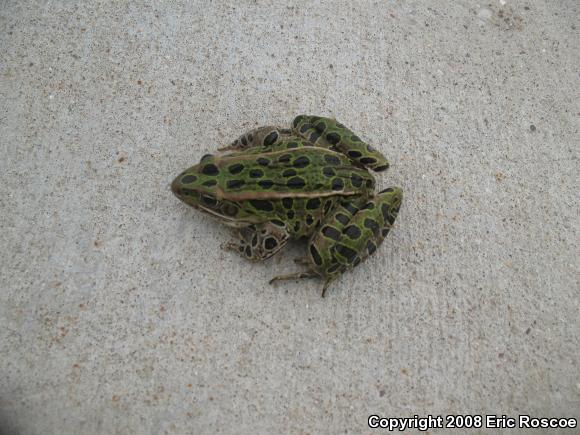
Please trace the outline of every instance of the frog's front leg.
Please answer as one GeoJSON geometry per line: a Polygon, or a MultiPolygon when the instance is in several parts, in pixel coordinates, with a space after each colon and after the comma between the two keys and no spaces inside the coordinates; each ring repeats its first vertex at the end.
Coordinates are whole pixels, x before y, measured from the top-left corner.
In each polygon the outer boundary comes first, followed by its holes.
{"type": "Polygon", "coordinates": [[[402,191],[398,188],[388,188],[371,198],[362,205],[344,201],[322,224],[319,232],[313,235],[309,243],[308,251],[309,267],[306,272],[275,278],[271,282],[281,279],[288,279],[300,277],[309,277],[314,274],[325,279],[322,295],[323,297],[330,282],[345,271],[355,267],[376,251],[392,227],[398,213],[402,199],[402,191]]]}
{"type": "Polygon", "coordinates": [[[229,145],[219,149],[219,151],[243,151],[251,148],[260,147],[270,147],[274,145],[283,138],[290,136],[292,130],[286,129],[282,129],[272,126],[265,126],[254,129],[243,134],[229,145]]]}
{"type": "Polygon", "coordinates": [[[226,248],[237,252],[244,257],[253,261],[262,261],[276,254],[287,242],[289,238],[289,234],[285,226],[282,222],[276,221],[274,222],[268,222],[261,224],[251,225],[240,229],[238,233],[238,239],[227,244],[226,248]]]}
{"type": "Polygon", "coordinates": [[[355,162],[359,163],[362,166],[377,172],[385,171],[389,167],[389,163],[385,157],[378,151],[370,145],[362,141],[358,136],[345,126],[339,122],[330,118],[314,116],[300,115],[293,120],[292,129],[295,134],[299,135],[315,145],[326,148],[332,148],[346,155],[355,162]]]}

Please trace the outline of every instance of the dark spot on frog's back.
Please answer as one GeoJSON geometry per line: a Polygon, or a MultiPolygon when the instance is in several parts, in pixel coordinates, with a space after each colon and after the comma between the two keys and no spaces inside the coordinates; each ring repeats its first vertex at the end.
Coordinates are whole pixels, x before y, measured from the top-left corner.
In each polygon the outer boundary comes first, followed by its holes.
{"type": "Polygon", "coordinates": [[[258,185],[262,188],[267,189],[271,188],[274,184],[275,183],[271,180],[262,180],[258,182],[258,185]]]}
{"type": "Polygon", "coordinates": [[[343,189],[344,187],[344,183],[342,179],[340,178],[334,178],[332,181],[332,190],[337,191],[339,191],[343,189]]]}
{"type": "Polygon", "coordinates": [[[216,185],[217,185],[217,180],[213,179],[211,179],[202,183],[203,186],[206,187],[212,187],[216,185]]]}
{"type": "Polygon", "coordinates": [[[352,158],[358,158],[362,156],[361,152],[354,150],[350,150],[352,151],[348,151],[348,156],[352,158]]]}
{"type": "Polygon", "coordinates": [[[312,124],[308,123],[306,123],[301,126],[300,131],[302,133],[304,133],[311,128],[312,128],[312,124]]]}
{"type": "Polygon", "coordinates": [[[306,183],[305,180],[299,177],[291,177],[287,182],[287,187],[293,189],[299,189],[305,187],[306,183]]]}
{"type": "Polygon", "coordinates": [[[288,163],[291,159],[291,155],[289,154],[284,154],[278,158],[278,162],[283,163],[288,163]]]}
{"type": "Polygon", "coordinates": [[[234,175],[240,173],[244,168],[245,167],[241,164],[234,164],[230,166],[229,165],[228,170],[229,172],[234,175]]]}
{"type": "Polygon", "coordinates": [[[268,200],[249,200],[250,204],[257,210],[262,211],[273,211],[274,209],[272,202],[268,200]]]}
{"type": "Polygon", "coordinates": [[[335,170],[330,167],[324,167],[322,172],[325,177],[332,177],[336,175],[335,170]]]}
{"type": "Polygon", "coordinates": [[[297,172],[293,169],[286,169],[282,174],[283,177],[289,177],[297,175],[297,172]]]}
{"type": "Polygon", "coordinates": [[[340,160],[337,156],[325,154],[324,159],[329,165],[331,165],[335,166],[340,164],[340,160]]]}
{"type": "Polygon", "coordinates": [[[270,164],[270,160],[266,158],[261,157],[256,160],[256,161],[259,165],[264,166],[268,166],[270,164]]]}
{"type": "Polygon", "coordinates": [[[260,178],[264,176],[264,172],[262,170],[258,169],[253,169],[249,171],[249,176],[252,178],[260,178]]]}
{"type": "Polygon", "coordinates": [[[245,181],[243,180],[230,180],[228,181],[227,182],[227,188],[231,189],[235,189],[243,187],[245,185],[245,181]]]}
{"type": "Polygon", "coordinates": [[[219,172],[218,168],[213,164],[206,164],[202,169],[202,173],[209,176],[214,176],[218,174],[219,172]]]}
{"type": "Polygon", "coordinates": [[[310,160],[305,156],[298,156],[294,161],[293,166],[296,168],[304,168],[310,164],[310,160]]]}

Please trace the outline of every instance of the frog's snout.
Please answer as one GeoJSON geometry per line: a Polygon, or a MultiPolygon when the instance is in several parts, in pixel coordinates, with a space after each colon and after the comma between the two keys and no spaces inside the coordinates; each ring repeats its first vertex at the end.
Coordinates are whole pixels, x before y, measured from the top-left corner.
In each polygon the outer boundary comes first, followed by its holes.
{"type": "Polygon", "coordinates": [[[182,187],[183,186],[180,180],[180,177],[176,177],[173,181],[171,185],[171,190],[176,196],[180,196],[182,187]]]}

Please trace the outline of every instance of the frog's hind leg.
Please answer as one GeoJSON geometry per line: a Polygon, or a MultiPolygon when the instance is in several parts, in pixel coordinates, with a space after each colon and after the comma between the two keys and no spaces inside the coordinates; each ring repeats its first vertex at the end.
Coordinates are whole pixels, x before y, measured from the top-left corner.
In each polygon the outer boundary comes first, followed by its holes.
{"type": "Polygon", "coordinates": [[[333,119],[323,117],[303,115],[299,115],[294,120],[292,124],[292,131],[317,146],[333,149],[346,155],[355,162],[364,167],[379,172],[387,170],[389,166],[387,159],[378,151],[370,145],[362,141],[355,133],[339,122],[333,119]]]}
{"type": "Polygon", "coordinates": [[[291,129],[283,129],[272,126],[263,126],[265,127],[260,127],[247,132],[242,135],[230,144],[219,149],[219,151],[236,151],[238,152],[247,150],[251,148],[268,148],[273,146],[284,138],[291,137],[291,129]]]}
{"type": "MultiPolygon", "coordinates": [[[[322,297],[324,297],[330,283],[338,274],[338,270],[336,274],[327,275],[323,272],[324,268],[320,269],[319,262],[323,261],[316,246],[312,246],[313,240],[317,239],[316,233],[311,239],[309,243],[309,247],[310,251],[308,256],[304,257],[299,257],[294,260],[296,264],[307,267],[306,271],[283,275],[274,278],[269,282],[272,283],[281,280],[316,277],[326,278],[322,289],[322,297]]],[[[365,205],[367,201],[365,197],[358,196],[340,203],[332,211],[326,220],[333,222],[336,229],[339,233],[346,224],[359,209],[365,205]]]]}
{"type": "Polygon", "coordinates": [[[277,223],[268,222],[261,224],[248,226],[240,229],[238,233],[238,239],[228,243],[225,247],[238,253],[251,261],[262,261],[268,259],[285,246],[289,238],[289,234],[285,226],[280,225],[277,223]]]}
{"type": "Polygon", "coordinates": [[[334,213],[322,223],[320,231],[313,236],[309,244],[309,250],[311,265],[311,269],[326,279],[325,290],[330,282],[345,271],[355,267],[375,252],[391,229],[398,214],[402,199],[402,191],[398,188],[387,188],[371,198],[361,207],[346,202],[340,205],[334,213]]]}

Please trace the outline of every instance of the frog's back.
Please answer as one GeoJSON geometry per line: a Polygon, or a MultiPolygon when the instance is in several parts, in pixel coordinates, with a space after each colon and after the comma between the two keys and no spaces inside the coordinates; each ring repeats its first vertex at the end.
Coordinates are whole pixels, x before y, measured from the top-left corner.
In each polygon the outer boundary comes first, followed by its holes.
{"type": "Polygon", "coordinates": [[[308,198],[338,196],[350,196],[374,190],[375,179],[366,169],[357,167],[344,155],[330,150],[313,147],[302,147],[300,148],[255,154],[228,156],[213,156],[199,164],[196,172],[200,175],[195,182],[197,189],[203,192],[204,190],[221,198],[233,201],[242,201],[250,199],[271,200],[286,198],[308,198]]]}

